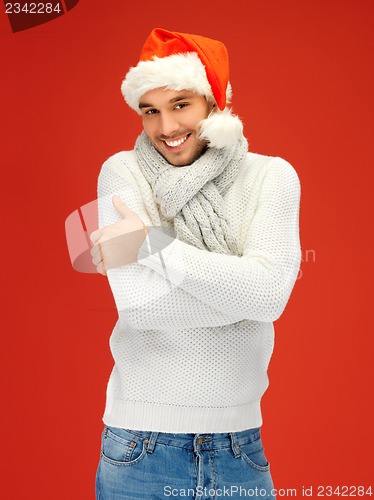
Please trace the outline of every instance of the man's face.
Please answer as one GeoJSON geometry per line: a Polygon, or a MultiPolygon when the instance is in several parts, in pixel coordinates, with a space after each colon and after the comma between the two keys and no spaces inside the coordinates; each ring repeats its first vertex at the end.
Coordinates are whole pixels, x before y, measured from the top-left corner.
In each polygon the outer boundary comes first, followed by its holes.
{"type": "Polygon", "coordinates": [[[184,166],[192,163],[203,153],[207,142],[199,139],[199,122],[207,117],[212,108],[212,104],[208,103],[205,97],[190,91],[180,91],[168,90],[163,87],[152,90],[142,95],[139,105],[141,110],[144,130],[153,145],[168,162],[175,166],[184,166]]]}

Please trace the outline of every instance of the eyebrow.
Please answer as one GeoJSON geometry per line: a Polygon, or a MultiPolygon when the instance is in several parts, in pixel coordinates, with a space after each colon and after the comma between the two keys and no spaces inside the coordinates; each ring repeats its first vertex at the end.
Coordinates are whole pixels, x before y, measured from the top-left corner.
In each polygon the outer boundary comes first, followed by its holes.
{"type": "MultiPolygon", "coordinates": [[[[179,96],[174,98],[169,101],[170,104],[178,102],[184,100],[193,98],[193,96],[185,95],[181,96],[179,96]]],[[[156,107],[151,104],[140,102],[139,105],[139,109],[146,108],[151,108],[156,107]]]]}

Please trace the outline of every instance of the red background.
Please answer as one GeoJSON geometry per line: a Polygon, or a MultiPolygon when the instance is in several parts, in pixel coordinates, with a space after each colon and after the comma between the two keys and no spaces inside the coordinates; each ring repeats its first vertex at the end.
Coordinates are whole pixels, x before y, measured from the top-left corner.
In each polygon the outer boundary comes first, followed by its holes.
{"type": "Polygon", "coordinates": [[[153,27],[201,34],[224,41],[230,52],[234,110],[242,117],[251,151],[283,157],[295,166],[302,184],[301,212],[302,272],[283,316],[275,323],[276,346],[269,370],[270,386],[263,399],[263,440],[276,488],[297,488],[300,497],[302,487],[321,485],[369,485],[373,478],[372,383],[373,328],[370,320],[371,258],[373,151],[371,138],[373,114],[373,0],[288,0],[159,2],[148,0],[136,2],[81,0],[75,8],[54,21],[14,34],[3,10],[0,14],[1,77],[2,251],[3,295],[1,367],[2,397],[2,499],[94,499],[94,477],[98,461],[106,385],[112,366],[108,340],[117,316],[108,283],[102,276],[80,274],[70,268],[63,223],[72,211],[95,198],[97,176],[104,159],[120,150],[131,149],[141,126],[137,115],[126,106],[119,91],[120,83],[130,65],[136,64],[141,45],[153,27]]]}

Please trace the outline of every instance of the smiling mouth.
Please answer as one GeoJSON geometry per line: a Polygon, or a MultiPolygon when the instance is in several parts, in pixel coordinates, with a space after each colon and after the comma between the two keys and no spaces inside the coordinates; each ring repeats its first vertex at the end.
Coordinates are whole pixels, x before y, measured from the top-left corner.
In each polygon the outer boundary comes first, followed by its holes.
{"type": "Polygon", "coordinates": [[[173,149],[180,148],[180,146],[182,146],[189,137],[192,134],[187,134],[187,135],[179,139],[175,140],[164,140],[164,142],[167,146],[168,148],[173,149]]]}

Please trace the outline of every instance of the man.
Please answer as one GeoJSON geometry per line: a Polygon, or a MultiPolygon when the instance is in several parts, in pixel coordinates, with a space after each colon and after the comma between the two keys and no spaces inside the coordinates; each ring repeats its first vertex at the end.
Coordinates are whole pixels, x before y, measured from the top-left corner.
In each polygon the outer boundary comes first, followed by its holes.
{"type": "Polygon", "coordinates": [[[250,153],[239,118],[231,113],[228,104],[231,92],[227,51],[223,43],[200,36],[154,29],[145,43],[138,64],[129,70],[121,87],[126,102],[141,115],[144,130],[137,140],[134,151],[117,153],[104,163],[98,185],[100,229],[91,234],[93,261],[100,273],[107,274],[119,314],[110,342],[115,364],[108,384],[101,455],[96,477],[97,499],[182,497],[215,498],[219,496],[274,498],[272,479],[260,436],[261,417],[260,400],[268,385],[267,369],[273,348],[273,323],[283,312],[297,277],[300,262],[299,219],[300,184],[295,169],[283,159],[250,153]]]}

